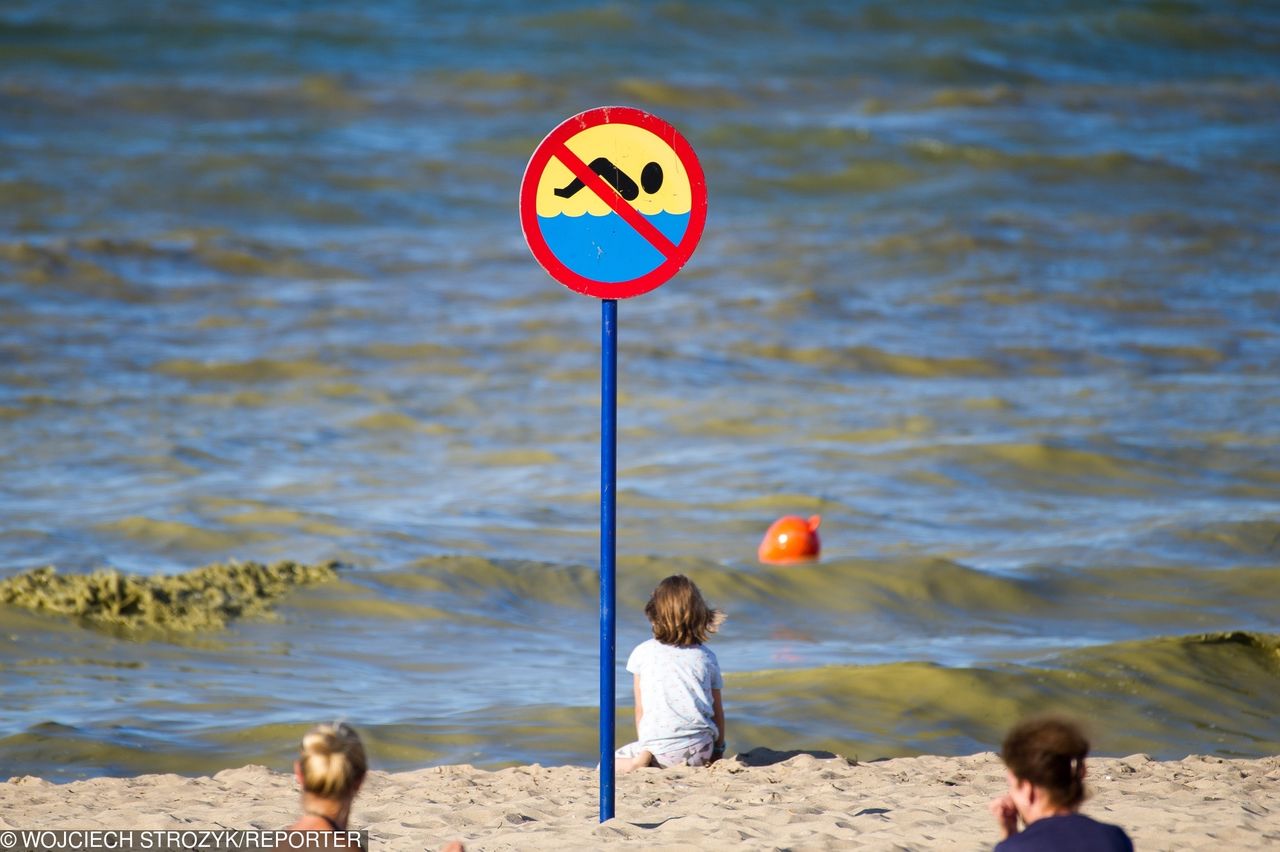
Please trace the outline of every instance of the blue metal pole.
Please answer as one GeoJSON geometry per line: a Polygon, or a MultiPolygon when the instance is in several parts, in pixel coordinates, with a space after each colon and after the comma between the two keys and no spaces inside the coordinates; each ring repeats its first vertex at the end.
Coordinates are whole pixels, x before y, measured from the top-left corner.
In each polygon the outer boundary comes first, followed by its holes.
{"type": "Polygon", "coordinates": [[[601,491],[600,618],[600,822],[614,817],[615,791],[615,762],[614,757],[615,699],[616,601],[615,580],[616,530],[617,304],[617,300],[602,300],[601,491]]]}

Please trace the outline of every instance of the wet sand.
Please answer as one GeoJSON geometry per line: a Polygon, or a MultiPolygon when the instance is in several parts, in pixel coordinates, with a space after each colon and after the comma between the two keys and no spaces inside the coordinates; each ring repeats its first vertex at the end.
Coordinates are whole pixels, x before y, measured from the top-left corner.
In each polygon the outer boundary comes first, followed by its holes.
{"type": "MultiPolygon", "coordinates": [[[[596,774],[584,767],[524,765],[492,772],[468,766],[442,766],[395,774],[372,772],[356,804],[352,826],[370,829],[373,850],[435,850],[454,837],[465,841],[469,850],[581,850],[624,846],[654,850],[754,849],[990,849],[997,834],[985,804],[1004,789],[1003,767],[991,752],[958,758],[927,756],[858,763],[824,753],[785,753],[756,749],[706,769],[646,770],[618,779],[616,819],[599,825],[596,774]]],[[[1085,813],[1123,826],[1142,850],[1265,849],[1280,846],[1280,755],[1244,761],[1194,755],[1178,761],[1156,761],[1137,755],[1123,758],[1094,758],[1089,761],[1091,795],[1085,813]]],[[[58,786],[30,776],[0,784],[0,828],[266,828],[287,825],[296,815],[297,799],[292,776],[257,765],[195,778],[167,775],[91,779],[58,786]]]]}

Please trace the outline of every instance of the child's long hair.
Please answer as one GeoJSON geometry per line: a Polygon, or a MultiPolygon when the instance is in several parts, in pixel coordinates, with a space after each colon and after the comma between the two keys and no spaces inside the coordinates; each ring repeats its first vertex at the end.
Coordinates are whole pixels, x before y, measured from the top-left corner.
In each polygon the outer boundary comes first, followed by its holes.
{"type": "Polygon", "coordinates": [[[302,741],[298,763],[304,790],[327,799],[343,800],[353,797],[367,771],[367,760],[361,740],[355,730],[344,723],[319,725],[306,734],[302,741]]]}
{"type": "Polygon", "coordinates": [[[1074,809],[1082,803],[1086,795],[1084,783],[1086,757],[1090,748],[1089,743],[1077,725],[1069,720],[1055,717],[1044,717],[1025,721],[1013,728],[1004,740],[1000,757],[1015,777],[1045,789],[1054,805],[1074,809]]]}
{"type": "Polygon", "coordinates": [[[651,624],[654,637],[663,644],[678,646],[690,646],[703,644],[711,634],[716,631],[725,618],[724,614],[708,607],[696,585],[683,575],[673,575],[662,580],[654,591],[645,607],[645,613],[651,624]]]}

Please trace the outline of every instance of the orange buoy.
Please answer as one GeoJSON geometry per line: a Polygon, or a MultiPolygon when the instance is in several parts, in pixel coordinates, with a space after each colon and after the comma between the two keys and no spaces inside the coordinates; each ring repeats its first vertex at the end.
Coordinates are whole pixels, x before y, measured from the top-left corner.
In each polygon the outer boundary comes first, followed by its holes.
{"type": "Polygon", "coordinates": [[[780,518],[770,526],[758,548],[758,557],[761,562],[772,564],[785,564],[816,559],[820,551],[820,539],[817,531],[822,519],[817,514],[806,520],[800,516],[790,515],[780,518]]]}

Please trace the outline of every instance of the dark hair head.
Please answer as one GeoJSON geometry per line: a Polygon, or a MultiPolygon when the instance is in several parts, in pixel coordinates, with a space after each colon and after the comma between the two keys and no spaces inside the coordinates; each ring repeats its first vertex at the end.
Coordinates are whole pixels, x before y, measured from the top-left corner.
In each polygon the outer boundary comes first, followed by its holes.
{"type": "Polygon", "coordinates": [[[1002,760],[1015,777],[1046,790],[1053,805],[1074,809],[1082,803],[1085,797],[1084,779],[1085,771],[1085,759],[1089,751],[1089,743],[1077,725],[1069,720],[1053,717],[1044,717],[1024,721],[1013,728],[1003,742],[1001,753],[1002,760]]]}
{"type": "Polygon", "coordinates": [[[723,614],[708,607],[696,585],[683,575],[673,575],[662,580],[654,591],[645,607],[645,613],[651,624],[654,637],[663,644],[681,646],[701,645],[718,627],[724,618],[723,614]]]}

